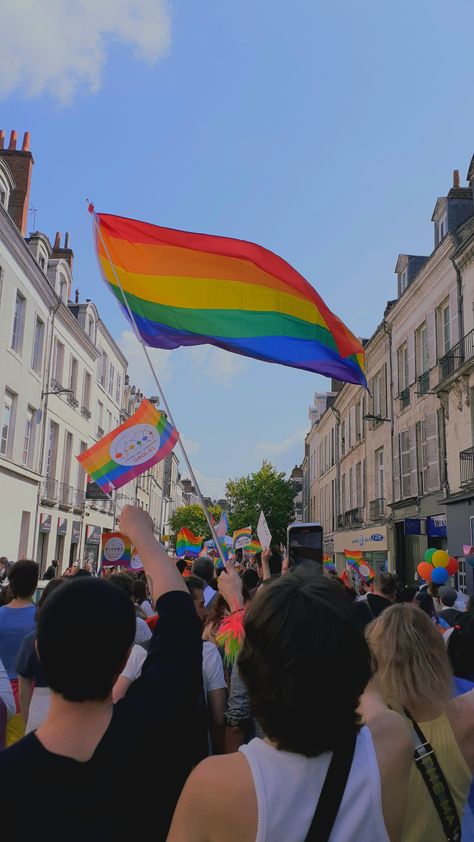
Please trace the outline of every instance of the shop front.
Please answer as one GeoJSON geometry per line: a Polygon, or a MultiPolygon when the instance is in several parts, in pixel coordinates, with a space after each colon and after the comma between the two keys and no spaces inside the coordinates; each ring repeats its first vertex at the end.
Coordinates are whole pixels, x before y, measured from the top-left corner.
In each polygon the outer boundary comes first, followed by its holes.
{"type": "Polygon", "coordinates": [[[99,550],[101,535],[101,527],[96,525],[86,525],[86,531],[84,549],[84,555],[83,562],[90,562],[94,569],[97,569],[98,563],[99,550]]]}
{"type": "Polygon", "coordinates": [[[338,572],[342,572],[345,567],[345,550],[361,551],[365,560],[377,571],[391,570],[389,545],[388,526],[384,524],[358,529],[339,531],[334,535],[333,542],[338,572]]]}
{"type": "Polygon", "coordinates": [[[439,493],[416,500],[395,504],[393,510],[395,541],[395,567],[400,580],[409,585],[415,584],[417,580],[417,565],[423,560],[425,552],[428,548],[447,549],[447,521],[444,505],[439,502],[439,493]]]}
{"type": "Polygon", "coordinates": [[[464,546],[474,546],[474,489],[469,491],[462,492],[446,498],[448,548],[450,554],[459,560],[459,571],[456,584],[459,589],[470,594],[474,594],[474,569],[465,560],[464,546]]]}

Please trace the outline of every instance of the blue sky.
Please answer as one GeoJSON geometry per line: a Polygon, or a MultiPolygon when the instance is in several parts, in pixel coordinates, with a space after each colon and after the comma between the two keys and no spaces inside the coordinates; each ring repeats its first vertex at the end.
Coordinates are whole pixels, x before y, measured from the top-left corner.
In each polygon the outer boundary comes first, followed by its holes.
{"type": "MultiPolygon", "coordinates": [[[[474,8],[471,0],[400,2],[282,0],[182,0],[168,6],[161,0],[79,0],[74,4],[57,0],[42,19],[33,0],[6,9],[0,36],[0,89],[2,126],[30,132],[35,165],[31,200],[37,210],[36,227],[50,235],[69,230],[75,255],[75,280],[82,298],[93,297],[110,329],[130,357],[132,378],[150,394],[155,392],[125,322],[98,276],[85,197],[93,199],[97,209],[171,226],[250,239],[280,253],[308,278],[329,305],[358,336],[369,336],[380,320],[386,300],[395,296],[394,266],[399,252],[426,254],[432,250],[431,214],[437,197],[449,190],[453,168],[459,168],[463,180],[474,149],[474,109],[472,105],[474,8]]],[[[186,440],[205,493],[220,496],[226,479],[255,470],[266,457],[284,471],[301,461],[312,393],[330,388],[327,379],[235,356],[205,347],[155,354],[177,425],[186,440]]]]}

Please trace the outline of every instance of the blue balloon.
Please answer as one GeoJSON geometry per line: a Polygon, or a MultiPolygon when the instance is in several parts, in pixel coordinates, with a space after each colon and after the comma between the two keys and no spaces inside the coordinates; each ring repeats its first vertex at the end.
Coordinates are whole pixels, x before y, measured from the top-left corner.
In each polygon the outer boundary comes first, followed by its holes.
{"type": "Polygon", "coordinates": [[[433,569],[432,578],[432,582],[437,585],[443,585],[448,581],[449,577],[448,570],[444,567],[437,567],[433,569]]]}

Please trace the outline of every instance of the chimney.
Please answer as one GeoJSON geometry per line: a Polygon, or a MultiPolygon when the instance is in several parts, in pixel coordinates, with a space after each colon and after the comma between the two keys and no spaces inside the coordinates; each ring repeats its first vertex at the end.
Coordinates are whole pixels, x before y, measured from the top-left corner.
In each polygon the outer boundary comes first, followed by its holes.
{"type": "Polygon", "coordinates": [[[79,302],[79,291],[78,287],[75,291],[75,304],[78,304],[79,302]]]}
{"type": "Polygon", "coordinates": [[[53,250],[55,251],[59,249],[60,249],[60,239],[61,237],[60,232],[56,232],[55,240],[54,241],[53,250]]]}
{"type": "Polygon", "coordinates": [[[69,248],[69,232],[67,232],[66,231],[65,236],[64,248],[67,249],[69,248]]]}
{"type": "Polygon", "coordinates": [[[457,169],[453,171],[453,188],[459,188],[460,186],[460,180],[459,169],[458,171],[457,169]]]}
{"type": "Polygon", "coordinates": [[[23,236],[26,235],[28,213],[30,201],[31,174],[34,161],[30,149],[30,139],[29,132],[25,132],[22,148],[17,150],[17,134],[16,130],[11,130],[9,145],[5,149],[5,131],[0,130],[0,157],[10,170],[15,187],[10,195],[7,209],[11,218],[23,236]]]}
{"type": "Polygon", "coordinates": [[[73,260],[74,255],[73,252],[69,247],[69,233],[66,233],[64,246],[61,246],[61,236],[60,232],[57,232],[55,237],[53,249],[55,259],[62,259],[66,261],[72,272],[73,260]]]}

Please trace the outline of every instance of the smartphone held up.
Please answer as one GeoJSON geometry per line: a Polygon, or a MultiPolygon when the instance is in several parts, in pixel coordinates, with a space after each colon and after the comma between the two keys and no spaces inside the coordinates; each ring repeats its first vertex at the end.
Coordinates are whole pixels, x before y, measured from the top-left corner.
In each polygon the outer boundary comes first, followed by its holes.
{"type": "Polygon", "coordinates": [[[323,533],[322,526],[318,523],[295,523],[289,525],[287,531],[287,546],[289,563],[290,567],[301,563],[310,561],[319,564],[322,568],[323,558],[323,533]]]}

